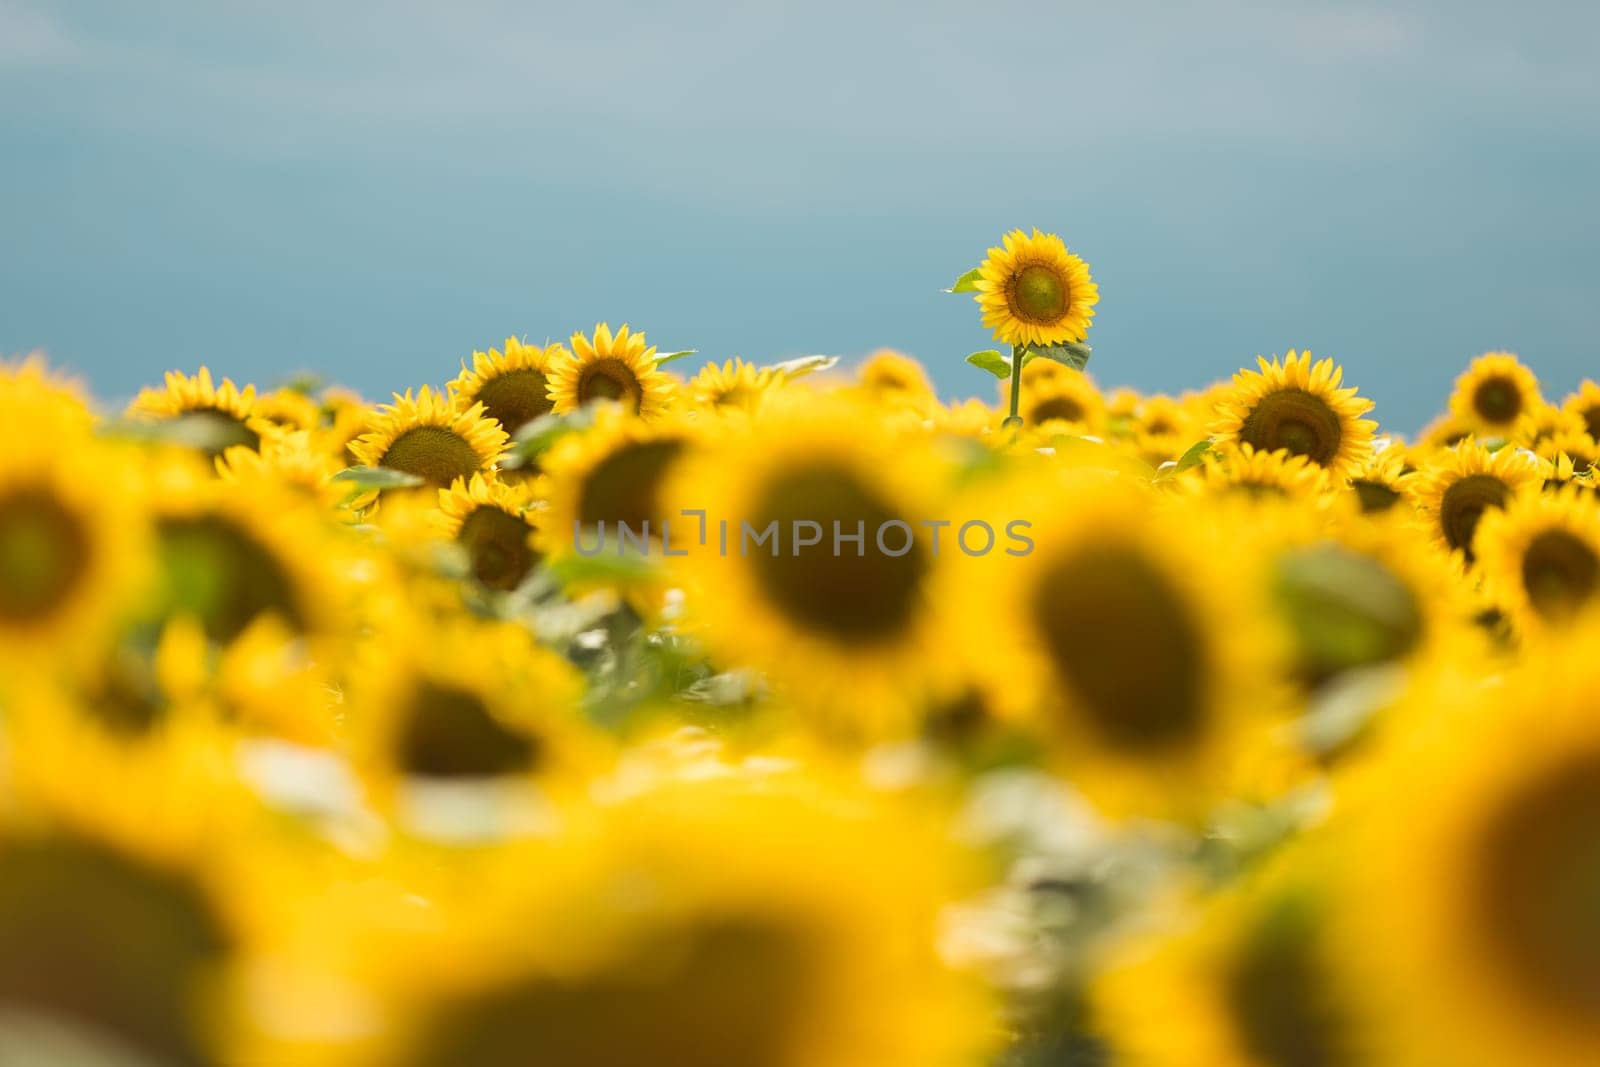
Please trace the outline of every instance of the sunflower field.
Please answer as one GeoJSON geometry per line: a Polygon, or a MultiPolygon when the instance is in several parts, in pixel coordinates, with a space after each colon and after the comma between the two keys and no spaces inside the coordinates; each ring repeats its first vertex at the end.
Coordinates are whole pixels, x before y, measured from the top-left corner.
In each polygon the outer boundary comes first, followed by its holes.
{"type": "Polygon", "coordinates": [[[661,1067],[1591,1067],[1600,1062],[1600,600],[1600,383],[1556,401],[1512,353],[1471,359],[1433,423],[1409,440],[1380,428],[1336,361],[1289,350],[1195,393],[1101,390],[1086,371],[1098,292],[1087,265],[1051,233],[1014,231],[957,282],[1000,347],[967,357],[994,398],[941,402],[921,364],[885,349],[848,372],[833,357],[704,363],[606,323],[545,346],[514,338],[383,404],[307,379],[262,392],[197,368],[108,411],[38,354],[0,367],[0,1064],[661,1067]]]}

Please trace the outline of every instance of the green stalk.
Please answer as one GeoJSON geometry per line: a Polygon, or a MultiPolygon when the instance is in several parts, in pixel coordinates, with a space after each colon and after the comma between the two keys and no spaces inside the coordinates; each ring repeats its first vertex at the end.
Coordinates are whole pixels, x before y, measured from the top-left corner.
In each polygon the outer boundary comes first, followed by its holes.
{"type": "Polygon", "coordinates": [[[1021,428],[1023,421],[1019,414],[1021,385],[1022,363],[1024,352],[1024,346],[1013,345],[1009,414],[1002,424],[1002,428],[1021,428]]]}

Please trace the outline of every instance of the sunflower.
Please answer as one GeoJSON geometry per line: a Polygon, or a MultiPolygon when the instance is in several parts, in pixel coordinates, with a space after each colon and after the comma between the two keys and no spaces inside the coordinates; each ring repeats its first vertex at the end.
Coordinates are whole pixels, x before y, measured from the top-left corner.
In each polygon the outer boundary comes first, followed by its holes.
{"type": "Polygon", "coordinates": [[[210,370],[202,365],[193,378],[176,371],[166,373],[164,389],[143,389],[127,410],[131,418],[181,422],[187,430],[192,427],[204,450],[215,456],[234,444],[258,449],[262,437],[272,432],[273,425],[256,411],[256,391],[252,384],[241,389],[226,377],[219,388],[214,384],[210,370]]]}
{"type": "Polygon", "coordinates": [[[1594,857],[1600,848],[1600,725],[1592,701],[1600,682],[1592,657],[1578,653],[1599,638],[1591,623],[1554,647],[1537,649],[1499,686],[1448,687],[1418,698],[1422,719],[1408,736],[1396,739],[1348,795],[1347,813],[1355,880],[1348,895],[1356,911],[1340,939],[1346,961],[1384,1005],[1383,1037],[1393,1046],[1382,1063],[1444,1063],[1465,1067],[1536,1063],[1544,1067],[1585,1067],[1600,1060],[1600,1018],[1594,1002],[1600,983],[1600,937],[1594,925],[1594,902],[1600,891],[1594,857]]]}
{"type": "Polygon", "coordinates": [[[859,386],[871,402],[891,407],[906,407],[923,411],[938,401],[935,392],[923,366],[911,357],[891,349],[879,349],[870,355],[858,371],[859,386]]]}
{"type": "Polygon", "coordinates": [[[385,939],[403,955],[376,984],[385,992],[391,1031],[347,1062],[413,1067],[459,1065],[671,1063],[711,1067],[880,1067],[886,1063],[950,1067],[982,1061],[998,1029],[985,997],[942,962],[935,951],[939,910],[965,881],[964,859],[919,820],[877,801],[811,785],[714,780],[660,785],[601,811],[557,850],[530,845],[471,890],[444,901],[457,920],[433,936],[385,939]],[[428,960],[460,961],[442,968],[428,960]]]}
{"type": "Polygon", "coordinates": [[[71,434],[72,418],[64,427],[58,408],[25,406],[12,410],[14,395],[0,401],[0,628],[0,662],[10,671],[30,670],[93,648],[143,587],[149,523],[136,493],[137,469],[129,457],[113,447],[71,434]]]}
{"type": "MultiPolygon", "coordinates": [[[[1060,428],[1074,433],[1097,435],[1105,430],[1106,416],[1104,399],[1088,375],[1063,367],[1065,373],[1053,376],[1026,392],[1020,410],[1026,426],[1044,427],[1051,423],[1063,424],[1060,428]]],[[[1031,362],[1053,362],[1045,359],[1031,362]]]]}
{"type": "Polygon", "coordinates": [[[259,451],[239,446],[228,447],[215,461],[219,477],[226,482],[240,486],[262,483],[288,488],[324,508],[332,510],[348,496],[347,490],[332,479],[346,465],[317,448],[309,431],[294,431],[264,441],[259,451]]]}
{"type": "Polygon", "coordinates": [[[1329,473],[1304,456],[1294,455],[1282,450],[1271,452],[1258,450],[1247,443],[1224,443],[1214,446],[1179,484],[1193,492],[1203,495],[1225,495],[1247,499],[1284,498],[1309,504],[1327,500],[1330,488],[1329,473]]]}
{"type": "Polygon", "coordinates": [[[1510,435],[1519,420],[1532,413],[1543,404],[1535,375],[1511,353],[1491,352],[1478,357],[1457,380],[1450,401],[1450,410],[1480,436],[1505,438],[1510,435]]]}
{"type": "Polygon", "coordinates": [[[1200,434],[1184,404],[1170,396],[1154,395],[1141,400],[1129,419],[1128,432],[1141,456],[1156,465],[1179,457],[1200,434]]]}
{"type": "Polygon", "coordinates": [[[1546,437],[1533,446],[1535,453],[1542,459],[1558,463],[1561,457],[1568,457],[1574,476],[1585,476],[1591,471],[1596,460],[1600,455],[1600,444],[1584,429],[1568,428],[1559,430],[1546,437]]]}
{"type": "Polygon", "coordinates": [[[1308,862],[1303,847],[1223,895],[1206,903],[1186,926],[1158,940],[1147,939],[1110,968],[1093,989],[1095,1026],[1119,1065],[1131,1067],[1362,1067],[1368,1063],[1373,1013],[1340,965],[1333,914],[1338,903],[1324,874],[1325,861],[1308,862]]]}
{"type": "Polygon", "coordinates": [[[503,591],[514,590],[525,581],[539,562],[539,555],[531,543],[535,528],[532,518],[533,493],[528,485],[509,486],[482,474],[474,474],[469,482],[459,479],[447,490],[441,490],[438,515],[444,534],[467,550],[473,577],[486,587],[503,591]]]}
{"type": "Polygon", "coordinates": [[[81,433],[91,428],[96,419],[81,382],[53,369],[43,354],[35,352],[14,360],[0,360],[0,405],[30,411],[36,415],[45,410],[53,412],[67,433],[81,433]]]}
{"type": "Polygon", "coordinates": [[[783,385],[782,376],[737,358],[720,364],[707,363],[688,384],[687,391],[692,403],[703,410],[756,412],[769,392],[783,385]]]}
{"type": "Polygon", "coordinates": [[[1090,326],[1099,294],[1085,261],[1069,252],[1059,236],[1034,230],[1031,237],[1019,229],[1005,235],[1001,247],[990,248],[977,280],[975,297],[982,311],[983,324],[1003,343],[1021,346],[1046,346],[1082,341],[1090,326]]]}
{"type": "Polygon", "coordinates": [[[1540,456],[1539,463],[1543,488],[1547,491],[1558,491],[1569,486],[1591,490],[1595,488],[1594,473],[1592,464],[1586,464],[1581,468],[1571,455],[1561,450],[1552,456],[1540,456]]]}
{"type": "Polygon", "coordinates": [[[1552,493],[1523,491],[1502,508],[1484,515],[1472,542],[1487,587],[1522,632],[1531,636],[1568,622],[1582,609],[1592,604],[1600,590],[1600,506],[1592,495],[1572,486],[1552,493]]]}
{"type": "Polygon", "coordinates": [[[1363,463],[1350,472],[1350,489],[1356,499],[1360,511],[1366,514],[1376,514],[1389,512],[1405,499],[1405,480],[1410,473],[1409,458],[1405,447],[1385,437],[1382,447],[1377,448],[1363,463]]]}
{"type": "Polygon", "coordinates": [[[1468,441],[1432,456],[1408,483],[1407,490],[1432,536],[1447,550],[1461,553],[1469,564],[1474,561],[1473,536],[1485,511],[1502,507],[1519,488],[1537,482],[1540,473],[1533,455],[1510,447],[1491,452],[1468,441]]]}
{"type": "Polygon", "coordinates": [[[1355,388],[1340,388],[1342,370],[1331,358],[1312,363],[1311,353],[1290,351],[1282,361],[1258,358],[1259,371],[1241,371],[1235,376],[1233,389],[1219,404],[1211,432],[1218,441],[1245,443],[1262,452],[1285,450],[1292,455],[1303,456],[1337,476],[1347,475],[1369,456],[1375,423],[1360,417],[1372,408],[1372,402],[1359,397],[1355,388]]]}
{"type": "MultiPolygon", "coordinates": [[[[929,588],[940,556],[957,552],[955,526],[944,530],[929,491],[943,468],[923,437],[892,439],[854,402],[808,400],[769,408],[759,432],[743,427],[677,470],[663,498],[705,512],[706,526],[678,563],[685,583],[687,622],[723,667],[752,667],[766,672],[784,693],[827,730],[858,737],[909,732],[914,727],[914,708],[942,665],[932,650],[939,630],[929,588]],[[932,541],[943,530],[943,545],[932,541]]],[[[966,532],[972,546],[984,545],[981,531],[966,532]]]]}
{"type": "Polygon", "coordinates": [[[368,430],[349,447],[362,465],[390,468],[420,477],[433,488],[447,488],[453,481],[493,467],[510,439],[502,426],[486,416],[481,403],[459,410],[444,395],[424,386],[414,399],[410,390],[369,418],[368,430]]]}
{"type": "Polygon", "coordinates": [[[1474,437],[1475,424],[1461,416],[1448,412],[1433,419],[1421,432],[1418,437],[1419,447],[1423,449],[1440,449],[1451,448],[1468,441],[1474,437]]]}
{"type": "Polygon", "coordinates": [[[290,431],[311,431],[321,426],[322,412],[320,403],[302,388],[286,386],[257,397],[253,406],[254,414],[290,431]]]}
{"type": "Polygon", "coordinates": [[[625,409],[643,419],[651,419],[663,413],[670,405],[675,391],[672,378],[656,366],[654,346],[647,347],[644,332],[631,332],[625,323],[614,336],[606,323],[595,326],[592,340],[579,331],[571,336],[572,354],[553,360],[548,370],[550,380],[548,394],[556,413],[572,412],[594,401],[619,402],[625,409]]]}
{"type": "Polygon", "coordinates": [[[1560,409],[1581,421],[1583,428],[1594,438],[1600,441],[1600,385],[1589,379],[1584,379],[1577,391],[1564,398],[1560,409]]]}
{"type": "MultiPolygon", "coordinates": [[[[1250,569],[1254,554],[1215,545],[1205,501],[1170,498],[1086,471],[1061,473],[1038,498],[1048,509],[1028,516],[1034,550],[1018,558],[960,559],[949,569],[947,595],[959,599],[963,646],[983,649],[988,668],[1004,679],[1016,713],[1052,740],[1057,759],[1070,780],[1106,813],[1190,817],[1268,764],[1286,648],[1263,623],[1268,614],[1263,578],[1250,569]]],[[[1017,513],[1016,488],[994,487],[997,503],[969,506],[975,514],[1017,513]]]]}
{"type": "Polygon", "coordinates": [[[530,421],[552,410],[548,377],[552,363],[568,357],[567,349],[557,343],[544,347],[526,344],[513,336],[505,340],[504,353],[491,348],[488,353],[474,351],[470,370],[463,361],[462,371],[450,385],[450,394],[463,409],[481,403],[485,415],[511,434],[530,421]]]}

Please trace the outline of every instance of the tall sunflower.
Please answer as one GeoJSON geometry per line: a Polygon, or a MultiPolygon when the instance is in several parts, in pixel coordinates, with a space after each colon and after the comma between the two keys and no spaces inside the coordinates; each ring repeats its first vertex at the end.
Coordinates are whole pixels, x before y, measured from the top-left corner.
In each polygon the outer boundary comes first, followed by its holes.
{"type": "Polygon", "coordinates": [[[1085,261],[1069,252],[1059,236],[1034,230],[1031,236],[1018,229],[1005,235],[1001,246],[990,248],[977,280],[975,297],[982,311],[983,323],[1003,344],[1048,346],[1084,340],[1100,295],[1085,261]]]}
{"type": "Polygon", "coordinates": [[[444,395],[424,385],[414,398],[410,390],[369,418],[367,431],[349,446],[357,461],[368,466],[389,468],[420,477],[433,488],[447,488],[456,478],[465,478],[493,467],[510,439],[504,428],[486,416],[480,403],[460,410],[444,395]]]}
{"type": "Polygon", "coordinates": [[[1235,376],[1233,390],[1220,402],[1211,431],[1218,440],[1238,442],[1266,452],[1285,450],[1295,456],[1303,456],[1337,476],[1347,475],[1369,455],[1375,422],[1360,417],[1372,408],[1372,402],[1358,396],[1356,388],[1340,388],[1342,369],[1331,358],[1312,363],[1311,353],[1290,351],[1283,361],[1258,358],[1259,371],[1242,370],[1235,376]]]}
{"type": "Polygon", "coordinates": [[[1504,506],[1517,489],[1537,482],[1540,473],[1535,456],[1517,449],[1505,448],[1492,452],[1469,441],[1433,455],[1408,482],[1407,489],[1423,521],[1435,539],[1448,550],[1461,553],[1469,564],[1475,559],[1472,538],[1485,512],[1504,506]]]}
{"type": "Polygon", "coordinates": [[[601,323],[595,327],[592,339],[579,331],[571,336],[572,353],[552,361],[547,372],[550,378],[548,392],[554,412],[563,413],[576,410],[594,401],[616,402],[638,417],[648,419],[658,416],[669,407],[675,392],[672,378],[656,365],[654,345],[647,347],[644,332],[632,332],[625,323],[614,335],[607,324],[601,323]]]}
{"type": "Polygon", "coordinates": [[[1574,486],[1551,493],[1523,491],[1499,509],[1486,513],[1475,534],[1473,544],[1487,588],[1521,631],[1531,637],[1568,622],[1583,609],[1594,604],[1600,592],[1600,506],[1592,494],[1574,486]]]}
{"type": "Polygon", "coordinates": [[[515,337],[507,337],[503,351],[474,352],[471,369],[463,363],[462,371],[449,387],[450,394],[463,410],[481,403],[485,415],[511,434],[535,418],[551,411],[553,403],[549,395],[549,375],[552,364],[567,357],[567,350],[557,343],[544,347],[526,344],[515,337]]]}
{"type": "Polygon", "coordinates": [[[1542,404],[1536,376],[1512,353],[1491,352],[1478,357],[1457,380],[1450,401],[1450,411],[1470,426],[1479,436],[1504,438],[1510,435],[1518,422],[1542,404]]]}
{"type": "Polygon", "coordinates": [[[258,449],[263,435],[272,432],[272,424],[256,411],[256,390],[252,384],[241,389],[226,377],[219,388],[215,385],[208,367],[202,366],[193,378],[176,371],[166,372],[164,389],[143,389],[128,408],[128,415],[135,419],[174,420],[194,428],[206,451],[216,455],[235,444],[258,449]]]}

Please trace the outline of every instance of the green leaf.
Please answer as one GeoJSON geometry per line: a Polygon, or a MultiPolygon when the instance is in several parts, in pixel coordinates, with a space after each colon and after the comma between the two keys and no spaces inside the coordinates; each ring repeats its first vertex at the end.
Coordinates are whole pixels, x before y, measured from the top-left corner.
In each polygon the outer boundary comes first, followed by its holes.
{"type": "Polygon", "coordinates": [[[547,413],[534,419],[520,428],[515,435],[510,450],[500,465],[510,468],[518,468],[530,464],[567,434],[587,428],[594,420],[594,409],[585,407],[565,414],[547,413]]]}
{"type": "Polygon", "coordinates": [[[1409,586],[1375,557],[1324,543],[1287,553],[1277,562],[1274,592],[1278,608],[1290,625],[1298,647],[1301,668],[1317,683],[1348,670],[1393,662],[1408,653],[1421,639],[1424,626],[1422,608],[1409,586]]]}
{"type": "Polygon", "coordinates": [[[616,584],[646,581],[658,576],[658,568],[653,560],[636,552],[629,553],[617,551],[614,547],[610,547],[594,556],[567,555],[547,563],[546,571],[563,585],[582,584],[616,584]]]}
{"type": "Polygon", "coordinates": [[[1024,363],[1031,362],[1031,358],[1047,358],[1076,370],[1082,371],[1089,361],[1092,350],[1090,346],[1082,342],[1068,342],[1051,346],[1031,346],[1024,352],[1024,363]]]}
{"type": "Polygon", "coordinates": [[[655,364],[659,366],[693,355],[697,354],[698,349],[692,349],[681,350],[657,354],[654,359],[655,364]]]}
{"type": "Polygon", "coordinates": [[[1196,443],[1188,448],[1178,459],[1176,469],[1180,471],[1185,471],[1201,464],[1213,451],[1213,444],[1209,438],[1196,443]]]}
{"type": "Polygon", "coordinates": [[[333,481],[351,484],[361,490],[383,490],[414,487],[424,484],[424,479],[416,475],[387,467],[354,466],[341,471],[333,476],[333,481]]]}
{"type": "Polygon", "coordinates": [[[950,293],[964,293],[977,291],[976,283],[982,276],[982,268],[973,268],[960,276],[951,287],[943,291],[950,293]]]}
{"type": "Polygon", "coordinates": [[[763,369],[774,372],[787,379],[794,379],[809,374],[830,369],[840,361],[838,356],[816,354],[804,356],[774,364],[763,369]]]}
{"type": "Polygon", "coordinates": [[[997,350],[985,350],[972,353],[966,357],[966,362],[993,375],[998,379],[1004,380],[1010,377],[1011,371],[1011,362],[997,350]]]}

